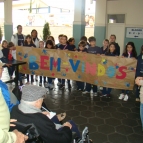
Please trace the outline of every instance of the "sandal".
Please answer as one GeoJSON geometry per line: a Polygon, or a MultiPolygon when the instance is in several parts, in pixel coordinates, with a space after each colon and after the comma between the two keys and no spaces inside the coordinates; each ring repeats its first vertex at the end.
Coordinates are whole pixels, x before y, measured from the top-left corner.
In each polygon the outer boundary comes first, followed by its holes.
{"type": "Polygon", "coordinates": [[[57,117],[59,121],[61,121],[65,119],[66,115],[66,113],[59,113],[61,114],[57,114],[57,117]]]}

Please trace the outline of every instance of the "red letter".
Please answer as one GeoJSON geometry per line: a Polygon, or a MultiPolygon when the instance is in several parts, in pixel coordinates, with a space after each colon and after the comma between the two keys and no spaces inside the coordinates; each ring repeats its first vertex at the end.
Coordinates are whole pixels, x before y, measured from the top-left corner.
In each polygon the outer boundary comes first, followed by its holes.
{"type": "Polygon", "coordinates": [[[90,66],[90,63],[86,62],[86,74],[90,74],[94,76],[96,73],[96,64],[91,64],[90,66]]]}
{"type": "Polygon", "coordinates": [[[119,73],[120,71],[121,75],[116,75],[116,78],[119,79],[124,79],[126,76],[126,72],[122,71],[125,70],[127,70],[127,67],[123,66],[119,68],[119,73]]]}
{"type": "Polygon", "coordinates": [[[45,60],[49,60],[49,57],[47,56],[42,56],[40,57],[41,61],[40,59],[41,63],[40,68],[45,70],[49,70],[49,67],[46,67],[47,62],[45,62],[45,60]]]}

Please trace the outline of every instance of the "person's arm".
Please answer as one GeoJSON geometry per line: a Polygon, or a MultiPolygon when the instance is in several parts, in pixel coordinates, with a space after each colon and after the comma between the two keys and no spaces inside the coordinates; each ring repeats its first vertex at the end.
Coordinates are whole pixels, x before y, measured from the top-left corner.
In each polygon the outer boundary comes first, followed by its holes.
{"type": "Polygon", "coordinates": [[[0,130],[0,143],[15,143],[17,138],[16,139],[16,134],[12,132],[5,131],[1,129],[0,130]]]}

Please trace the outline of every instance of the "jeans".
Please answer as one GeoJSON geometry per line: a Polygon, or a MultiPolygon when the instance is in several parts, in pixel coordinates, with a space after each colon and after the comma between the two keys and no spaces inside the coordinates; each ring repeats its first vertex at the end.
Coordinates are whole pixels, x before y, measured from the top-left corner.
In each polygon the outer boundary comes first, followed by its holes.
{"type": "MultiPolygon", "coordinates": [[[[90,92],[91,90],[91,88],[92,84],[86,83],[86,91],[90,92]]],[[[93,91],[94,93],[97,92],[97,86],[95,85],[93,85],[93,91]]]]}
{"type": "Polygon", "coordinates": [[[46,78],[48,79],[47,81],[50,85],[54,79],[54,78],[49,77],[44,77],[44,84],[46,82],[46,78]]]}
{"type": "MultiPolygon", "coordinates": [[[[31,75],[31,82],[34,82],[33,75],[31,75]]],[[[27,74],[27,82],[29,82],[29,74],[27,74]]]]}
{"type": "Polygon", "coordinates": [[[142,128],[143,130],[143,103],[140,103],[140,114],[141,120],[142,128]]]}
{"type": "Polygon", "coordinates": [[[63,85],[65,85],[65,79],[58,79],[58,83],[59,82],[63,85]]]}
{"type": "Polygon", "coordinates": [[[110,94],[112,89],[113,88],[109,88],[103,87],[102,93],[103,95],[108,94],[110,94]]]}
{"type": "Polygon", "coordinates": [[[84,82],[76,81],[77,87],[79,89],[84,90],[84,82]]]}
{"type": "Polygon", "coordinates": [[[129,94],[129,90],[122,90],[122,93],[127,94],[129,94]]]}

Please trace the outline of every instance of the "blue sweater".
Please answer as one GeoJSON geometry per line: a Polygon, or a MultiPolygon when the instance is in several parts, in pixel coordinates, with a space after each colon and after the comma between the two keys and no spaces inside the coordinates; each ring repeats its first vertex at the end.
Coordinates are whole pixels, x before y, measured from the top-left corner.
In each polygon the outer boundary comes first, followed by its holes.
{"type": "Polygon", "coordinates": [[[136,77],[141,76],[143,72],[143,61],[142,57],[143,55],[141,53],[137,58],[137,62],[136,73],[136,77]]]}

